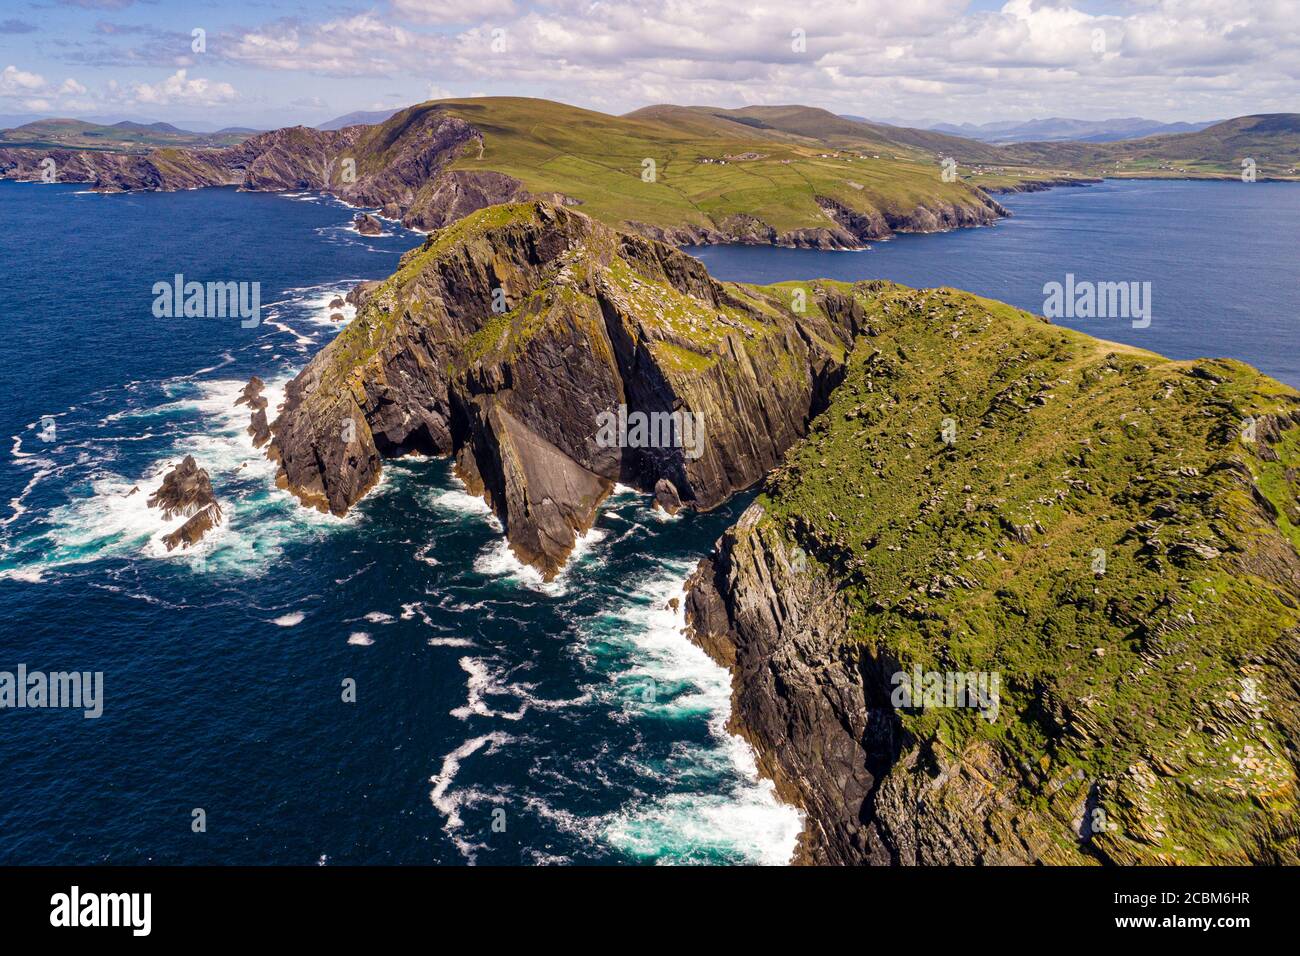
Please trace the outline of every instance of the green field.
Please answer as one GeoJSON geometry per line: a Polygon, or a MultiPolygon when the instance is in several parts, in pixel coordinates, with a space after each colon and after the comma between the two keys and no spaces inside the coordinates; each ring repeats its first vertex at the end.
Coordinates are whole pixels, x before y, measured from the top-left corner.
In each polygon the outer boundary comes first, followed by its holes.
{"type": "Polygon", "coordinates": [[[409,123],[417,111],[437,109],[462,118],[483,132],[484,150],[462,154],[454,168],[503,172],[520,180],[531,191],[541,194],[558,192],[581,200],[583,211],[612,224],[636,222],[668,228],[683,225],[714,227],[733,216],[750,216],[780,232],[832,225],[814,198],[823,195],[861,214],[911,215],[918,206],[946,203],[956,206],[983,205],[981,200],[965,182],[943,183],[938,160],[919,151],[863,141],[861,148],[838,148],[788,135],[759,130],[683,110],[665,116],[612,116],[543,100],[495,97],[468,101],[447,100],[411,108],[376,129],[374,143],[396,144],[392,128],[409,123]],[[643,179],[646,160],[654,162],[654,182],[643,179]],[[891,151],[895,158],[875,158],[883,149],[891,151]]]}

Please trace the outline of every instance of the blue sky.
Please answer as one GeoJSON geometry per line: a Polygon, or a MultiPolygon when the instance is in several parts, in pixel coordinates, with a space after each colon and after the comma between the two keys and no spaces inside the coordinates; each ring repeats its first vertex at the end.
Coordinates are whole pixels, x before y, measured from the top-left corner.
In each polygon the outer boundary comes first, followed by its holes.
{"type": "Polygon", "coordinates": [[[49,115],[126,117],[198,124],[266,127],[318,122],[349,111],[391,108],[431,98],[502,94],[541,96],[615,113],[661,102],[723,105],[800,102],[896,122],[986,121],[1062,115],[1089,118],[1140,115],[1165,120],[1200,120],[1250,113],[1300,110],[1300,23],[1294,0],[906,0],[747,0],[646,0],[636,3],[577,0],[386,0],[369,4],[183,0],[0,0],[0,116],[49,115]],[[205,31],[196,51],[193,30],[205,31]]]}

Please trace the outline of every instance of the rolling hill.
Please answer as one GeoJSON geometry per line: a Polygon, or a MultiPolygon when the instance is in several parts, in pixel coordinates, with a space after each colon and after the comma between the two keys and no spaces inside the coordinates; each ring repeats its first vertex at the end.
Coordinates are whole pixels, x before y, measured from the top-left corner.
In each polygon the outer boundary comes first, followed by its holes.
{"type": "Polygon", "coordinates": [[[235,145],[247,138],[248,131],[226,130],[211,134],[197,133],[165,123],[142,124],[126,121],[105,125],[70,119],[55,118],[32,122],[10,129],[0,130],[0,147],[81,149],[125,151],[143,151],[160,146],[183,147],[219,147],[235,145]]]}
{"type": "Polygon", "coordinates": [[[814,107],[766,106],[735,109],[657,105],[619,117],[537,98],[490,97],[433,101],[409,107],[376,124],[350,124],[334,131],[295,126],[250,137],[228,133],[232,145],[217,149],[214,140],[168,126],[122,123],[105,128],[66,119],[29,124],[0,137],[0,177],[38,180],[43,159],[54,157],[63,181],[89,182],[100,190],[175,189],[236,184],[248,190],[324,190],[420,229],[435,229],[489,204],[535,198],[576,206],[608,224],[677,243],[732,242],[854,249],[897,232],[925,232],[990,223],[1007,213],[989,194],[1092,181],[1101,176],[1238,178],[1244,158],[1255,159],[1259,178],[1296,179],[1300,150],[1300,115],[1243,116],[1194,132],[1112,143],[1050,142],[997,146],[935,132],[856,121],[814,107]],[[949,157],[958,164],[951,182],[941,172],[949,157]]]}
{"type": "MultiPolygon", "coordinates": [[[[486,205],[536,196],[575,206],[610,224],[680,243],[733,241],[827,248],[856,248],[899,231],[931,231],[993,222],[1006,212],[993,198],[964,181],[944,182],[937,158],[919,149],[863,140],[862,148],[840,148],[797,132],[798,113],[782,120],[791,129],[765,128],[689,110],[661,116],[615,116],[534,98],[494,97],[430,102],[405,109],[378,125],[351,125],[332,131],[295,127],[262,134],[226,150],[165,148],[124,159],[119,153],[93,162],[70,154],[55,157],[65,180],[93,182],[98,189],[166,189],[235,184],[247,189],[320,189],[373,208],[418,229],[434,229],[486,205]],[[344,175],[345,159],[356,173],[344,175]]],[[[37,179],[43,153],[34,149],[0,149],[0,176],[37,179]]]]}
{"type": "Polygon", "coordinates": [[[1255,159],[1260,178],[1296,179],[1300,170],[1300,113],[1246,115],[1221,122],[1195,132],[1155,136],[1112,143],[1023,143],[1006,149],[1019,163],[1058,163],[1087,173],[1117,177],[1148,176],[1239,178],[1243,159],[1255,159]]]}

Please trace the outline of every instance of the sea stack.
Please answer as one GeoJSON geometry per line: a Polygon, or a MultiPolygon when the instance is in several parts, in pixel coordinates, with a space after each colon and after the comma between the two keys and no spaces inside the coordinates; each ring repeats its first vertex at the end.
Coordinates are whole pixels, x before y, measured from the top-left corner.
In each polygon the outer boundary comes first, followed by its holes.
{"type": "Polygon", "coordinates": [[[152,494],[147,503],[150,508],[160,508],[163,520],[169,520],[179,515],[188,516],[188,520],[178,529],[166,535],[162,540],[169,552],[178,546],[186,548],[196,544],[210,530],[221,522],[222,511],[213,493],[208,473],[198,466],[194,458],[187,455],[182,462],[166,474],[160,487],[152,494]]]}
{"type": "Polygon", "coordinates": [[[254,374],[245,386],[235,404],[247,404],[252,411],[247,432],[252,438],[254,446],[260,448],[270,440],[271,434],[266,412],[268,400],[261,394],[265,387],[264,381],[254,374]]]}

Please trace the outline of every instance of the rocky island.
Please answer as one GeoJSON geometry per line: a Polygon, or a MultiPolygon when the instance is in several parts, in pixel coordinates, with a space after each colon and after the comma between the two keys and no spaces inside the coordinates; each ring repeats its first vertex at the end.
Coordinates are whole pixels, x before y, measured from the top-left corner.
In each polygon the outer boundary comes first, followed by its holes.
{"type": "Polygon", "coordinates": [[[359,213],[354,217],[353,224],[359,234],[366,236],[378,236],[383,234],[383,228],[381,222],[372,215],[365,213],[359,213]]]}
{"type": "Polygon", "coordinates": [[[207,471],[199,467],[195,459],[188,455],[164,476],[162,483],[147,501],[148,508],[159,508],[162,520],[171,520],[178,516],[186,516],[187,520],[178,528],[161,538],[168,552],[178,547],[185,549],[198,543],[204,535],[221,523],[222,510],[214,495],[207,471]]]}

